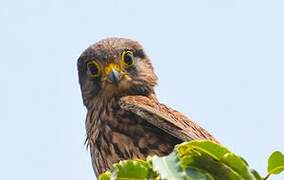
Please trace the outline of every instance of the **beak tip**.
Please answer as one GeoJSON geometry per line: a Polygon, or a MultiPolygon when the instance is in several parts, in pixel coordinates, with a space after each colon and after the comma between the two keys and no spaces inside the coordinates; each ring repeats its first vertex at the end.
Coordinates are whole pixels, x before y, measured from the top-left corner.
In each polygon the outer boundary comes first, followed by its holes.
{"type": "Polygon", "coordinates": [[[111,83],[115,84],[117,87],[119,82],[120,76],[120,75],[115,69],[111,69],[113,70],[109,73],[108,78],[109,79],[111,83]]]}

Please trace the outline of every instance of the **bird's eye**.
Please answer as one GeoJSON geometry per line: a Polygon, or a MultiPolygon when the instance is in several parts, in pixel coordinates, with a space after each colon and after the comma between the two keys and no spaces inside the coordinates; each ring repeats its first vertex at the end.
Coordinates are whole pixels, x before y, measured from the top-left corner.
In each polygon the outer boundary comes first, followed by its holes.
{"type": "Polygon", "coordinates": [[[133,52],[128,50],[124,51],[123,50],[122,57],[122,64],[126,67],[132,66],[134,63],[134,59],[133,52]]]}
{"type": "Polygon", "coordinates": [[[87,63],[87,67],[90,73],[90,76],[93,77],[98,77],[100,74],[101,73],[100,68],[98,63],[94,61],[91,61],[87,63]]]}

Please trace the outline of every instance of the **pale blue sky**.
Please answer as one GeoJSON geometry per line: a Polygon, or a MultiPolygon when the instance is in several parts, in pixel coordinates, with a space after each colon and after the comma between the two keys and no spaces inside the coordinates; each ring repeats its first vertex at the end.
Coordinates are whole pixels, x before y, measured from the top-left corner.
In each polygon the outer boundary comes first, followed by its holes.
{"type": "MultiPolygon", "coordinates": [[[[156,90],[161,101],[190,116],[207,129],[229,148],[244,157],[256,169],[265,174],[267,157],[274,150],[284,150],[283,132],[284,120],[284,70],[284,27],[283,23],[284,13],[284,0],[213,0],[155,1],[107,0],[103,1],[45,0],[2,1],[0,3],[0,46],[1,50],[0,71],[1,92],[0,97],[0,140],[1,144],[0,155],[0,179],[57,180],[94,180],[89,153],[83,144],[85,137],[84,123],[86,111],[82,103],[78,82],[76,63],[78,56],[89,45],[103,38],[111,36],[120,36],[135,39],[141,42],[152,60],[160,80],[156,90]]],[[[284,179],[284,175],[270,179],[284,179]]]]}

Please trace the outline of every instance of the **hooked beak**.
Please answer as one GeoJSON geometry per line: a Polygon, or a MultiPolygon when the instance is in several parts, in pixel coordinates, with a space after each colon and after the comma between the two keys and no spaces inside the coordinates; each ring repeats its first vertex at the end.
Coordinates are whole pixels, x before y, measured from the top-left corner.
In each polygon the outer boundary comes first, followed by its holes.
{"type": "Polygon", "coordinates": [[[117,86],[118,86],[118,85],[120,78],[120,73],[118,71],[113,68],[112,68],[108,75],[108,80],[113,84],[117,86]]]}

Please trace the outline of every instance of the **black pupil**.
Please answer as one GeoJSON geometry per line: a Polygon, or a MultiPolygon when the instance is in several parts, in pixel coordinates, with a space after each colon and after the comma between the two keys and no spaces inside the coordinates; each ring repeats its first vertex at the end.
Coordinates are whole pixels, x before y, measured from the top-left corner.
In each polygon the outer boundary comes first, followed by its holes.
{"type": "Polygon", "coordinates": [[[133,62],[132,55],[128,53],[129,54],[125,54],[124,60],[127,65],[131,65],[133,62]]]}
{"type": "Polygon", "coordinates": [[[93,64],[89,66],[89,69],[91,73],[95,75],[98,74],[98,69],[96,65],[93,64]]]}

